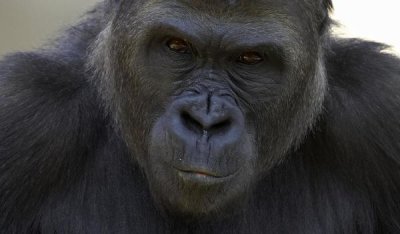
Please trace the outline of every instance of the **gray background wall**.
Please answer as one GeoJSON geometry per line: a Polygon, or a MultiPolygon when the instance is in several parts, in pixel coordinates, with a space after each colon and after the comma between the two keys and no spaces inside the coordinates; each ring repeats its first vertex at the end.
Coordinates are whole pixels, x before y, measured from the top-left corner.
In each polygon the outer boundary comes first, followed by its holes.
{"type": "MultiPolygon", "coordinates": [[[[79,16],[100,0],[0,0],[0,56],[10,52],[17,51],[26,50],[39,47],[43,43],[50,38],[55,37],[60,30],[77,21],[79,16]]],[[[399,27],[400,19],[398,0],[380,0],[377,4],[377,0],[333,0],[335,7],[335,12],[334,17],[348,27],[335,30],[346,36],[360,36],[369,39],[385,42],[397,46],[397,51],[400,55],[400,32],[399,27]]]]}
{"type": "Polygon", "coordinates": [[[95,4],[99,0],[0,0],[0,56],[12,51],[25,50],[39,47],[43,43],[50,38],[56,36],[58,31],[77,21],[79,17],[88,9],[95,4]]]}

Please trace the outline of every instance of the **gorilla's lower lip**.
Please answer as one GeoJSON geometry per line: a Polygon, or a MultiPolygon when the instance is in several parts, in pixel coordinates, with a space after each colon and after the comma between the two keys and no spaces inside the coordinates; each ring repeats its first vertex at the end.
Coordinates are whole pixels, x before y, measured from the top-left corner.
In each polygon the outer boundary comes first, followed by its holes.
{"type": "Polygon", "coordinates": [[[178,175],[184,182],[191,183],[207,185],[210,185],[224,182],[229,177],[215,177],[197,173],[187,172],[182,171],[178,171],[178,175]]]}
{"type": "Polygon", "coordinates": [[[224,182],[228,180],[236,175],[236,173],[230,174],[226,176],[220,176],[216,175],[213,173],[207,172],[203,170],[183,170],[175,168],[179,177],[185,182],[198,184],[209,185],[216,184],[224,182]]]}
{"type": "Polygon", "coordinates": [[[201,177],[202,176],[207,177],[222,178],[227,176],[221,176],[216,173],[207,170],[201,169],[188,169],[174,168],[177,170],[184,173],[197,175],[197,176],[201,177]]]}

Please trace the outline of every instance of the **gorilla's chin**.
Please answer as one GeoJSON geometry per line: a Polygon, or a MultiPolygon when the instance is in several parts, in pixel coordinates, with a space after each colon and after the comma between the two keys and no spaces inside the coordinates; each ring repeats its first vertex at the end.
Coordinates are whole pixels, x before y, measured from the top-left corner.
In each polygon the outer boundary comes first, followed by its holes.
{"type": "Polygon", "coordinates": [[[241,179],[241,170],[231,175],[223,177],[218,177],[207,173],[183,171],[166,164],[162,164],[157,167],[149,168],[148,176],[151,192],[156,202],[167,215],[177,216],[188,220],[196,218],[210,218],[216,215],[221,216],[224,214],[231,214],[240,208],[240,203],[244,202],[249,187],[241,179]]]}

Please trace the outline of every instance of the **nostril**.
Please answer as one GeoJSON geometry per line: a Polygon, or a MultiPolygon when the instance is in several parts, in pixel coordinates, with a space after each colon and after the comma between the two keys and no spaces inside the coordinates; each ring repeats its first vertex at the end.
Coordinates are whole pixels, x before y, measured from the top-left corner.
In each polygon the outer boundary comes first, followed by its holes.
{"type": "Polygon", "coordinates": [[[214,123],[210,124],[204,124],[197,120],[189,113],[185,111],[183,111],[180,115],[181,120],[183,125],[189,130],[197,134],[204,134],[204,131],[207,131],[209,135],[218,135],[225,134],[230,129],[232,125],[232,121],[230,118],[224,119],[214,123]]]}
{"type": "Polygon", "coordinates": [[[226,119],[224,120],[212,125],[208,130],[212,136],[213,135],[223,134],[225,133],[231,128],[232,122],[230,119],[226,119]]]}
{"type": "Polygon", "coordinates": [[[196,133],[201,134],[203,134],[202,133],[204,129],[203,125],[196,120],[187,112],[182,112],[180,117],[181,117],[183,125],[188,129],[196,133]]]}

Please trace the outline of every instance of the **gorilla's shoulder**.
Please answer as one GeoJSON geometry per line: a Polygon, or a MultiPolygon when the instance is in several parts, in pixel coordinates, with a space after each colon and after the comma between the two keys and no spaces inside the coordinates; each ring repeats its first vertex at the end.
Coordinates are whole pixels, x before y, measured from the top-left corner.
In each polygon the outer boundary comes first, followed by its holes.
{"type": "Polygon", "coordinates": [[[395,56],[385,51],[388,47],[382,44],[355,39],[343,39],[334,41],[326,58],[326,62],[329,86],[329,92],[325,102],[325,117],[328,129],[327,134],[334,137],[336,145],[350,155],[354,155],[362,151],[362,156],[366,161],[369,156],[375,160],[382,160],[382,156],[393,159],[400,165],[400,93],[400,60],[395,56]]]}
{"type": "Polygon", "coordinates": [[[330,51],[326,57],[326,66],[330,91],[329,93],[332,97],[329,101],[334,102],[342,101],[348,106],[354,106],[354,111],[358,111],[366,114],[365,117],[377,115],[386,120],[393,119],[399,129],[399,121],[396,117],[400,115],[400,59],[386,50],[390,47],[384,44],[356,39],[339,39],[333,41],[330,51]]]}
{"type": "Polygon", "coordinates": [[[380,43],[356,39],[333,39],[331,45],[326,57],[328,76],[331,86],[347,88],[352,91],[370,95],[369,91],[375,89],[381,93],[391,90],[398,93],[400,89],[400,59],[388,52],[389,46],[380,43]]]}
{"type": "Polygon", "coordinates": [[[27,153],[35,144],[41,144],[45,150],[48,144],[53,144],[59,140],[61,144],[67,144],[66,141],[82,139],[83,135],[88,134],[89,129],[95,129],[94,125],[102,119],[100,109],[97,105],[95,94],[84,77],[84,68],[76,61],[58,59],[56,55],[37,52],[19,53],[6,56],[0,63],[0,155],[4,157],[9,154],[27,153]]]}
{"type": "Polygon", "coordinates": [[[55,94],[54,98],[60,97],[64,97],[75,94],[81,89],[87,86],[84,77],[84,72],[83,65],[74,64],[72,61],[64,60],[58,58],[54,55],[36,52],[31,52],[27,53],[19,53],[8,55],[0,62],[0,80],[1,84],[0,89],[1,96],[9,96],[22,95],[20,94],[39,96],[43,95],[49,97],[55,94]]]}

